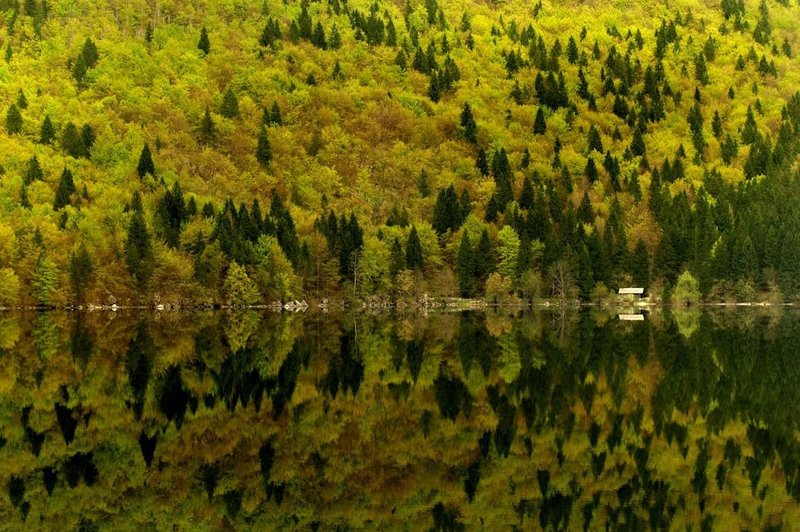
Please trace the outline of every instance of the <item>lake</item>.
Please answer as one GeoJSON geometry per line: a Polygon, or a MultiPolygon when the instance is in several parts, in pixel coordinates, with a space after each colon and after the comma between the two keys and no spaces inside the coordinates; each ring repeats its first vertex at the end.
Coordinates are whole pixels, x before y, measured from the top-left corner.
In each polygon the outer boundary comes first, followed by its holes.
{"type": "Polygon", "coordinates": [[[800,313],[790,310],[655,312],[642,321],[626,321],[609,312],[537,312],[513,316],[498,313],[356,314],[226,312],[186,313],[121,312],[0,314],[0,529],[137,530],[298,529],[302,530],[617,529],[773,529],[797,527],[800,515],[800,313]]]}

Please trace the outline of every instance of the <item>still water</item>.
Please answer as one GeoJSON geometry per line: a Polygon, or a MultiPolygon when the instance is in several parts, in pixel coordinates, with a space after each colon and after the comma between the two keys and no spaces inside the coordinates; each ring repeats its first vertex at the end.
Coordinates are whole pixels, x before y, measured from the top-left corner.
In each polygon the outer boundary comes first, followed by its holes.
{"type": "Polygon", "coordinates": [[[0,529],[70,530],[357,530],[664,529],[675,530],[792,529],[800,523],[800,315],[790,310],[770,314],[747,311],[683,314],[658,313],[643,321],[619,321],[615,315],[599,313],[373,315],[294,315],[250,312],[74,314],[70,313],[0,314],[0,529]]]}

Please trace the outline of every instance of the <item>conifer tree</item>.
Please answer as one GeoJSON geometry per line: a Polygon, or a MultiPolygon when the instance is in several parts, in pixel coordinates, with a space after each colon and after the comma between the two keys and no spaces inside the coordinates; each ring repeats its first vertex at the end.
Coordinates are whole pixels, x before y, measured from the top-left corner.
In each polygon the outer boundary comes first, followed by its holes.
{"type": "Polygon", "coordinates": [[[46,115],[42,123],[40,131],[40,136],[39,143],[48,145],[52,144],[55,139],[56,134],[55,129],[49,116],[50,115],[46,115]]]}
{"type": "Polygon", "coordinates": [[[16,134],[21,133],[23,126],[23,118],[17,104],[11,104],[8,109],[6,115],[6,128],[9,134],[13,135],[16,134]]]}
{"type": "Polygon", "coordinates": [[[712,129],[713,133],[716,138],[720,138],[723,132],[722,127],[722,122],[718,110],[715,110],[714,116],[712,120],[712,129]]]}
{"type": "Polygon", "coordinates": [[[202,51],[204,55],[208,55],[210,51],[210,42],[207,30],[205,26],[201,30],[200,37],[197,45],[198,49],[202,51]]]}
{"type": "Polygon", "coordinates": [[[589,151],[594,150],[602,154],[604,150],[602,140],[598,129],[593,125],[591,125],[587,137],[588,147],[589,151]]]}
{"type": "Polygon", "coordinates": [[[495,263],[492,246],[487,229],[484,228],[479,241],[474,252],[474,267],[475,277],[477,284],[475,288],[477,292],[481,292],[489,274],[493,272],[495,263]]]}
{"type": "Polygon", "coordinates": [[[137,173],[140,179],[142,179],[148,174],[155,177],[155,169],[149,145],[145,143],[140,155],[140,157],[137,166],[137,173]]]}
{"type": "Polygon", "coordinates": [[[585,167],[584,174],[590,183],[594,183],[598,178],[598,172],[595,161],[592,157],[588,157],[587,163],[585,167]]]}
{"type": "Polygon", "coordinates": [[[423,267],[423,257],[421,243],[415,226],[412,226],[407,242],[405,259],[406,267],[411,270],[421,270],[423,267]]]}
{"type": "Polygon", "coordinates": [[[473,144],[477,144],[477,127],[470,105],[465,102],[460,119],[460,124],[464,138],[473,144]]]}
{"type": "Polygon", "coordinates": [[[145,221],[139,193],[136,192],[132,200],[133,213],[129,227],[124,247],[125,258],[129,271],[134,278],[135,283],[141,291],[145,288],[154,270],[155,262],[151,239],[145,221]]]}
{"type": "Polygon", "coordinates": [[[75,295],[75,301],[80,304],[83,300],[85,291],[90,282],[93,271],[93,265],[86,246],[82,243],[78,250],[72,253],[70,257],[69,268],[70,279],[75,295]]]}
{"type": "Polygon", "coordinates": [[[207,105],[200,125],[199,134],[201,144],[209,145],[216,139],[216,126],[210,112],[210,111],[207,105]]]}
{"type": "Polygon", "coordinates": [[[476,161],[475,165],[477,169],[482,177],[488,177],[490,172],[486,153],[483,147],[480,147],[477,154],[476,161]]]}
{"type": "Polygon", "coordinates": [[[398,238],[395,237],[390,248],[390,255],[389,272],[392,279],[396,278],[397,274],[405,268],[405,255],[401,244],[398,238]]]}
{"type": "Polygon", "coordinates": [[[646,156],[646,147],[642,133],[640,129],[637,127],[634,129],[633,138],[631,142],[630,149],[631,153],[635,156],[646,156]]]}
{"type": "Polygon", "coordinates": [[[460,292],[462,297],[468,297],[472,295],[474,290],[474,282],[475,268],[473,251],[467,231],[463,231],[457,255],[456,269],[458,278],[460,292]]]}
{"type": "Polygon", "coordinates": [[[262,124],[258,137],[256,153],[256,158],[262,167],[267,167],[272,159],[272,153],[270,144],[266,129],[262,124]]]}
{"type": "Polygon", "coordinates": [[[53,207],[54,210],[59,210],[65,206],[70,204],[72,195],[77,191],[74,183],[73,176],[69,169],[65,167],[62,172],[56,192],[53,207]]]}
{"type": "Polygon", "coordinates": [[[543,111],[540,106],[537,111],[534,123],[533,133],[537,135],[543,134],[546,132],[547,126],[543,111]]]}
{"type": "Polygon", "coordinates": [[[22,110],[27,109],[28,107],[28,102],[23,90],[21,89],[20,88],[18,95],[17,101],[16,103],[18,108],[22,110]]]}
{"type": "Polygon", "coordinates": [[[79,158],[88,156],[88,152],[82,136],[76,126],[72,122],[68,122],[64,127],[60,140],[62,148],[66,151],[67,154],[75,158],[79,158]]]}
{"type": "Polygon", "coordinates": [[[39,162],[38,158],[35,154],[28,162],[26,166],[26,170],[23,179],[23,184],[27,186],[35,181],[40,181],[44,179],[44,175],[39,162]]]}
{"type": "Polygon", "coordinates": [[[233,90],[229,87],[226,92],[225,92],[220,110],[220,114],[226,118],[231,119],[238,119],[240,116],[240,112],[237,97],[233,90]]]}

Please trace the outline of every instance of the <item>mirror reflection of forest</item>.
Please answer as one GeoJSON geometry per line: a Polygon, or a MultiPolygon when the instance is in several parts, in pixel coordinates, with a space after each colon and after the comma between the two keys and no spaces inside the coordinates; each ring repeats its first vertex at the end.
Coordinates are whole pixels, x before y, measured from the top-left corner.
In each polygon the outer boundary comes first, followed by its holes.
{"type": "Polygon", "coordinates": [[[426,315],[295,315],[249,312],[74,314],[70,313],[0,314],[0,528],[93,529],[389,529],[629,528],[770,529],[800,522],[800,315],[789,310],[773,314],[750,311],[650,315],[646,321],[622,321],[601,312],[524,314],[438,313],[426,315]]]}

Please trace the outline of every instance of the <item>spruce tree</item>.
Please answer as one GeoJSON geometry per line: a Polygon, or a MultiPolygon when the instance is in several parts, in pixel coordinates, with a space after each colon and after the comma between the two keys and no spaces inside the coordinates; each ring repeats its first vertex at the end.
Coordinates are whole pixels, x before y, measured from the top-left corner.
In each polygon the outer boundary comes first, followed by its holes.
{"type": "Polygon", "coordinates": [[[270,125],[282,126],[283,124],[282,114],[279,106],[277,102],[278,101],[274,101],[271,108],[270,115],[270,125]]]}
{"type": "Polygon", "coordinates": [[[137,173],[140,179],[143,179],[148,173],[155,178],[155,169],[149,145],[145,143],[140,155],[140,157],[137,166],[137,173]]]}
{"type": "Polygon", "coordinates": [[[721,118],[719,114],[718,110],[715,110],[714,116],[712,120],[712,130],[715,137],[719,139],[722,135],[723,131],[721,118]]]}
{"type": "Polygon", "coordinates": [[[61,145],[68,155],[77,158],[86,157],[88,154],[83,138],[78,129],[71,121],[64,126],[61,137],[61,145]]]}
{"type": "Polygon", "coordinates": [[[272,153],[270,144],[266,129],[262,124],[258,137],[256,153],[256,158],[262,167],[267,167],[272,159],[272,153]]]}
{"type": "Polygon", "coordinates": [[[596,150],[597,152],[602,154],[604,150],[602,140],[598,129],[593,125],[591,125],[587,136],[588,149],[589,151],[596,150]]]}
{"type": "Polygon", "coordinates": [[[226,92],[225,92],[220,110],[220,114],[226,118],[231,119],[238,119],[240,116],[240,112],[237,98],[232,88],[229,87],[226,92]]]}
{"type": "Polygon", "coordinates": [[[59,182],[55,196],[53,207],[54,210],[59,210],[65,206],[70,204],[72,195],[76,192],[76,188],[74,182],[72,174],[69,169],[65,167],[60,177],[59,182]]]}
{"type": "Polygon", "coordinates": [[[93,265],[89,254],[85,244],[81,244],[77,251],[73,252],[70,257],[69,268],[70,279],[75,295],[75,302],[80,304],[83,300],[85,291],[90,282],[93,271],[93,265]]]}
{"type": "Polygon", "coordinates": [[[212,144],[216,137],[216,126],[210,113],[208,106],[207,106],[200,124],[199,135],[201,143],[207,145],[212,144]]]}
{"type": "Polygon", "coordinates": [[[646,148],[643,136],[641,131],[638,127],[634,128],[634,133],[630,148],[631,153],[635,156],[646,156],[646,148]]]}
{"type": "Polygon", "coordinates": [[[543,111],[540,106],[537,111],[534,123],[533,129],[533,133],[537,135],[543,134],[546,132],[547,126],[543,111]]]}
{"type": "Polygon", "coordinates": [[[480,147],[477,154],[476,161],[475,165],[477,169],[482,177],[488,177],[490,172],[486,153],[483,147],[480,147]]]}
{"type": "Polygon", "coordinates": [[[210,42],[207,30],[205,26],[201,30],[201,32],[197,47],[205,54],[203,55],[208,55],[210,51],[210,42]]]}
{"type": "Polygon", "coordinates": [[[458,251],[456,266],[460,292],[462,297],[469,297],[473,294],[475,269],[474,258],[473,252],[469,237],[466,231],[463,231],[461,240],[458,251]]]}
{"type": "Polygon", "coordinates": [[[46,115],[42,123],[40,131],[40,136],[39,143],[48,145],[52,144],[55,139],[56,132],[49,115],[46,115]]]}
{"type": "Polygon", "coordinates": [[[28,162],[26,166],[26,170],[23,179],[23,184],[26,186],[36,181],[41,181],[45,178],[39,162],[38,158],[35,154],[28,162]]]}
{"type": "Polygon", "coordinates": [[[477,292],[481,292],[484,284],[490,273],[494,272],[494,266],[495,262],[491,242],[489,236],[488,231],[485,227],[474,252],[474,266],[475,278],[478,284],[475,286],[477,292]]]}
{"type": "Polygon", "coordinates": [[[135,283],[141,291],[145,288],[154,270],[155,262],[151,239],[146,224],[141,206],[141,199],[137,191],[132,201],[134,208],[124,247],[125,258],[129,271],[134,278],[135,283]]]}
{"type": "Polygon", "coordinates": [[[421,243],[418,236],[418,233],[415,226],[412,226],[406,245],[406,254],[405,259],[406,267],[411,270],[421,270],[423,267],[423,257],[421,243]]]}
{"type": "Polygon", "coordinates": [[[397,274],[405,268],[405,255],[401,244],[398,238],[395,237],[390,248],[390,253],[389,272],[392,279],[396,278],[397,274]]]}
{"type": "Polygon", "coordinates": [[[18,108],[23,110],[28,108],[28,102],[23,90],[21,89],[20,89],[18,94],[17,103],[16,103],[18,108]]]}
{"type": "Polygon", "coordinates": [[[477,127],[470,105],[465,102],[460,119],[460,124],[464,138],[473,144],[477,144],[477,127]]]}
{"type": "Polygon", "coordinates": [[[592,157],[589,157],[586,164],[585,168],[584,173],[589,182],[590,183],[594,183],[598,178],[598,172],[595,161],[592,157]]]}
{"type": "Polygon", "coordinates": [[[23,126],[23,118],[17,104],[11,104],[8,109],[6,115],[6,128],[9,134],[13,135],[16,134],[21,133],[23,126]]]}

